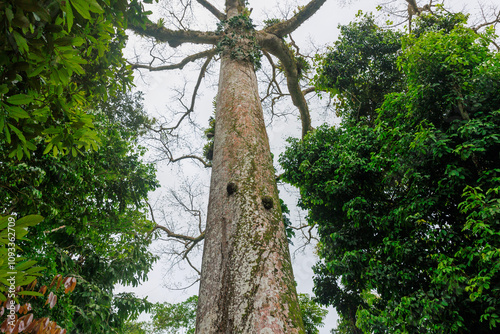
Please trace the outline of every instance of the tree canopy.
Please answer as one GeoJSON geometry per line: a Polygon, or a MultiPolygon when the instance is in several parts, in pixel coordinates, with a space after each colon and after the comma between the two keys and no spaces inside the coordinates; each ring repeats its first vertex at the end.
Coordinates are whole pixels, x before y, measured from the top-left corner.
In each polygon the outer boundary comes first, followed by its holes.
{"type": "MultiPolygon", "coordinates": [[[[290,140],[290,146],[280,159],[285,171],[283,179],[300,188],[300,206],[308,210],[308,223],[318,225],[320,261],[315,268],[315,292],[320,303],[335,306],[341,317],[339,333],[492,333],[497,331],[499,319],[500,263],[499,259],[500,165],[500,56],[491,43],[497,37],[491,27],[480,33],[466,26],[465,15],[421,15],[413,33],[404,35],[400,49],[379,56],[390,61],[382,69],[370,51],[383,48],[396,34],[372,28],[383,38],[367,38],[373,45],[361,49],[359,59],[372,59],[375,69],[361,71],[363,76],[379,70],[378,78],[401,78],[401,85],[388,85],[378,106],[370,110],[369,121],[357,117],[358,104],[346,104],[348,111],[340,127],[322,126],[302,140],[290,140]]],[[[364,96],[360,101],[378,100],[381,94],[364,83],[364,78],[352,77],[353,83],[343,84],[341,72],[329,72],[330,68],[349,68],[351,60],[339,58],[340,50],[356,35],[355,45],[365,42],[358,33],[360,28],[374,25],[368,16],[360,22],[344,27],[340,40],[325,57],[339,63],[325,63],[321,69],[322,82],[343,98],[347,96],[364,96]]]]}
{"type": "Polygon", "coordinates": [[[24,257],[46,268],[38,279],[38,285],[49,284],[55,275],[77,277],[78,283],[73,292],[60,298],[56,308],[47,310],[40,299],[32,301],[33,314],[38,318],[47,317],[72,333],[107,333],[120,331],[127,319],[135,318],[141,311],[149,308],[150,304],[130,293],[114,294],[114,284],[135,285],[145,279],[156,257],[148,250],[152,225],[146,216],[147,194],[158,186],[153,165],[142,162],[145,149],[138,145],[138,137],[150,121],[144,114],[141,94],[131,94],[132,70],[125,63],[122,53],[126,40],[125,27],[142,11],[136,1],[112,0],[28,1],[5,1],[1,3],[0,100],[0,214],[22,217],[35,213],[45,218],[39,224],[30,228],[29,241],[18,241],[24,257]]]}

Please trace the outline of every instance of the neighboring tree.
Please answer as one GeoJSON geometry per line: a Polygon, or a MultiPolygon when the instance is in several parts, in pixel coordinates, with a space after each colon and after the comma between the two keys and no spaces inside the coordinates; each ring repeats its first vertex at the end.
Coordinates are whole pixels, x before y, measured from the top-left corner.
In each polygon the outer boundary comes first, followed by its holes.
{"type": "Polygon", "coordinates": [[[299,187],[301,194],[300,206],[309,211],[309,222],[318,226],[321,262],[315,267],[315,293],[322,304],[335,306],[341,317],[338,333],[497,333],[499,321],[500,262],[498,250],[500,246],[500,180],[498,167],[500,163],[500,56],[491,43],[496,37],[491,26],[483,34],[466,27],[463,18],[446,15],[441,17],[421,16],[413,33],[405,36],[398,63],[404,79],[401,91],[386,95],[383,103],[376,112],[377,118],[367,123],[347,117],[339,128],[321,127],[306,137],[304,141],[291,140],[291,146],[280,159],[285,171],[283,179],[299,187]],[[455,23],[447,28],[440,25],[426,25],[430,20],[455,23]]]}
{"type": "Polygon", "coordinates": [[[45,303],[46,307],[51,309],[55,307],[58,298],[58,294],[62,289],[66,295],[73,291],[76,285],[76,277],[67,277],[63,279],[61,275],[56,275],[48,287],[44,284],[37,292],[37,277],[41,276],[40,271],[46,268],[35,266],[36,262],[22,256],[23,252],[17,243],[21,240],[26,240],[25,236],[28,235],[28,227],[38,224],[44,219],[38,215],[28,215],[17,220],[12,216],[0,216],[0,242],[3,246],[0,250],[0,316],[3,320],[0,325],[0,331],[7,334],[20,333],[44,333],[65,334],[67,330],[62,328],[48,317],[35,318],[31,302],[35,298],[46,296],[45,303]]]}
{"type": "MultiPolygon", "coordinates": [[[[100,132],[107,134],[102,139],[103,146],[96,151],[75,157],[69,156],[59,157],[43,154],[42,148],[34,152],[30,160],[21,162],[6,159],[1,168],[1,196],[6,199],[1,208],[22,216],[30,212],[36,212],[45,216],[45,220],[34,228],[34,235],[25,252],[28,256],[47,268],[41,281],[48,280],[56,274],[71,275],[79,278],[79,283],[67,305],[66,313],[60,313],[53,319],[74,333],[107,332],[120,328],[125,319],[136,316],[143,310],[147,309],[148,303],[129,294],[113,295],[114,284],[137,285],[145,278],[155,259],[147,248],[150,242],[148,233],[153,227],[145,216],[145,202],[148,192],[155,189],[157,184],[152,166],[144,164],[141,160],[144,150],[136,147],[131,131],[118,124],[110,124],[102,114],[96,118],[95,125],[100,132]]],[[[0,151],[4,157],[9,153],[0,151]]],[[[34,302],[35,312],[39,311],[34,302]]]]}
{"type": "Polygon", "coordinates": [[[93,117],[90,111],[108,96],[131,85],[132,78],[130,69],[125,67],[121,52],[126,42],[125,27],[125,16],[127,8],[127,0],[70,0],[66,1],[56,0],[39,1],[35,0],[8,0],[2,2],[0,9],[0,136],[10,156],[20,160],[24,157],[29,157],[43,142],[43,151],[58,154],[75,154],[90,149],[96,149],[100,142],[99,136],[93,127],[93,117]]]}
{"type": "Polygon", "coordinates": [[[195,333],[196,311],[198,300],[198,296],[192,296],[186,300],[177,304],[163,303],[158,303],[153,306],[152,327],[154,333],[173,334],[180,333],[193,334],[195,333]]]}
{"type": "Polygon", "coordinates": [[[327,51],[324,55],[317,55],[318,73],[314,79],[316,90],[327,92],[334,98],[337,113],[344,118],[359,121],[363,119],[372,124],[377,116],[376,110],[383,104],[385,94],[400,90],[403,85],[403,74],[398,70],[396,60],[401,49],[401,41],[402,33],[393,30],[383,29],[376,25],[374,17],[370,14],[363,14],[359,12],[357,16],[358,20],[345,26],[340,26],[340,37],[327,51]]]}
{"type": "Polygon", "coordinates": [[[299,293],[299,302],[300,306],[306,334],[319,334],[319,327],[323,327],[324,325],[323,321],[328,313],[328,311],[324,309],[317,303],[307,294],[299,293]]]}
{"type": "Polygon", "coordinates": [[[127,38],[125,31],[129,15],[132,22],[141,8],[137,1],[117,0],[76,0],[20,1],[8,0],[0,4],[0,40],[0,160],[0,215],[23,216],[37,212],[46,218],[36,226],[30,243],[19,242],[28,258],[47,268],[37,282],[48,285],[56,274],[74,275],[79,281],[71,296],[64,296],[59,300],[57,309],[46,309],[40,299],[32,301],[35,317],[48,317],[73,333],[108,333],[120,331],[126,319],[133,319],[150,304],[128,293],[113,295],[114,284],[137,285],[145,278],[155,259],[147,248],[150,243],[149,232],[153,227],[145,217],[147,193],[157,187],[154,167],[141,161],[145,150],[137,145],[138,136],[150,122],[142,111],[141,96],[127,93],[132,81],[132,70],[126,65],[121,53],[127,38]]]}

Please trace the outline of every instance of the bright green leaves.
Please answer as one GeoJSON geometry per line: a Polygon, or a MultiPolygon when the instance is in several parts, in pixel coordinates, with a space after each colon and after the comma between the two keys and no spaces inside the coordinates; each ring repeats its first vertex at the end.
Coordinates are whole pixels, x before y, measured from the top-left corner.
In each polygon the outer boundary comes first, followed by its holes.
{"type": "Polygon", "coordinates": [[[401,46],[401,34],[397,32],[380,28],[375,24],[374,19],[371,15],[359,16],[359,22],[354,22],[344,26],[340,26],[341,32],[340,39],[323,55],[317,55],[315,61],[319,65],[314,80],[315,87],[320,91],[326,91],[334,98],[334,102],[337,108],[337,113],[345,117],[353,117],[359,120],[362,117],[367,117],[369,121],[373,121],[376,116],[375,111],[383,101],[384,95],[401,87],[402,75],[397,69],[396,64],[397,52],[401,46]]]}
{"type": "Polygon", "coordinates": [[[93,128],[91,114],[96,106],[115,92],[131,84],[131,71],[122,70],[123,64],[121,49],[125,42],[124,36],[126,3],[122,0],[117,1],[87,0],[49,1],[41,6],[38,1],[30,0],[17,1],[8,0],[0,10],[1,20],[6,27],[0,35],[1,44],[5,46],[0,55],[0,66],[4,75],[0,83],[0,140],[6,142],[10,148],[10,157],[18,159],[31,156],[38,146],[45,146],[42,150],[56,154],[66,154],[96,148],[99,144],[99,138],[93,128]],[[52,136],[43,130],[59,127],[61,137],[52,136]],[[123,9],[117,11],[115,6],[123,9]],[[111,44],[115,46],[111,52],[111,44]]]}
{"type": "MultiPolygon", "coordinates": [[[[33,96],[25,94],[16,94],[18,95],[14,95],[7,98],[6,101],[11,104],[16,105],[28,104],[32,102],[34,98],[33,96]]],[[[27,113],[25,118],[29,117],[27,113]]]]}
{"type": "Polygon", "coordinates": [[[39,224],[44,218],[38,215],[28,215],[17,220],[11,216],[0,216],[0,243],[2,246],[0,249],[0,299],[3,303],[9,297],[14,298],[15,294],[15,287],[27,285],[36,279],[40,274],[39,272],[45,268],[35,267],[36,261],[25,260],[22,256],[22,251],[18,244],[20,240],[26,239],[24,238],[28,232],[27,228],[39,224]]]}
{"type": "MultiPolygon", "coordinates": [[[[491,32],[482,35],[462,26],[460,17],[449,19],[445,16],[436,18],[433,26],[422,20],[418,34],[407,36],[399,58],[401,87],[387,86],[379,92],[364,87],[366,73],[376,72],[380,78],[393,76],[394,67],[374,69],[375,61],[365,69],[361,60],[355,57],[368,49],[382,47],[380,40],[367,33],[365,38],[352,38],[367,46],[357,46],[363,51],[343,60],[339,47],[346,47],[343,36],[327,56],[336,62],[322,64],[338,69],[353,68],[359,63],[362,70],[353,86],[343,85],[346,96],[358,97],[367,92],[366,102],[374,96],[383,96],[368,122],[354,114],[344,115],[344,123],[337,128],[319,127],[302,141],[290,140],[290,146],[280,159],[285,171],[283,179],[300,188],[301,198],[299,205],[308,210],[308,220],[318,226],[322,262],[316,266],[315,293],[323,303],[335,305],[342,319],[341,327],[351,334],[361,329],[368,333],[494,333],[499,325],[500,293],[500,154],[500,68],[499,55],[487,47],[491,32]]],[[[322,76],[337,90],[342,79],[342,71],[323,71],[322,76]]],[[[360,30],[357,26],[342,33],[352,34],[360,30]]]]}
{"type": "Polygon", "coordinates": [[[103,13],[104,11],[101,6],[100,6],[96,0],[71,0],[69,1],[72,5],[81,16],[85,19],[90,20],[91,18],[91,12],[96,13],[103,13]]]}

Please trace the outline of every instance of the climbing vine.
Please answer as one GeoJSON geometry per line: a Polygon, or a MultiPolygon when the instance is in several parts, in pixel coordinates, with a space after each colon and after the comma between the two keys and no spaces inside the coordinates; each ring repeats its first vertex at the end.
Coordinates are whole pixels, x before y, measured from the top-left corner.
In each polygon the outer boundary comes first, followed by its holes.
{"type": "Polygon", "coordinates": [[[249,13],[242,13],[227,20],[223,20],[217,24],[216,34],[222,36],[220,40],[217,44],[217,50],[220,54],[229,53],[232,59],[247,61],[254,64],[256,69],[260,69],[261,65],[261,59],[262,53],[255,37],[255,26],[249,16],[249,13]]]}

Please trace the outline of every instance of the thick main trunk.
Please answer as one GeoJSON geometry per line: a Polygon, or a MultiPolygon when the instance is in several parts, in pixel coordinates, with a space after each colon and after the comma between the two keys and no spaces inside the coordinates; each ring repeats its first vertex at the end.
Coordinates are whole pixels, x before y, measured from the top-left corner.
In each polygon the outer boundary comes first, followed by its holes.
{"type": "Polygon", "coordinates": [[[197,334],[222,333],[232,334],[239,333],[304,333],[294,282],[289,252],[283,224],[271,155],[261,107],[253,64],[224,56],[222,60],[217,105],[214,154],[200,290],[196,329],[197,334]]]}

